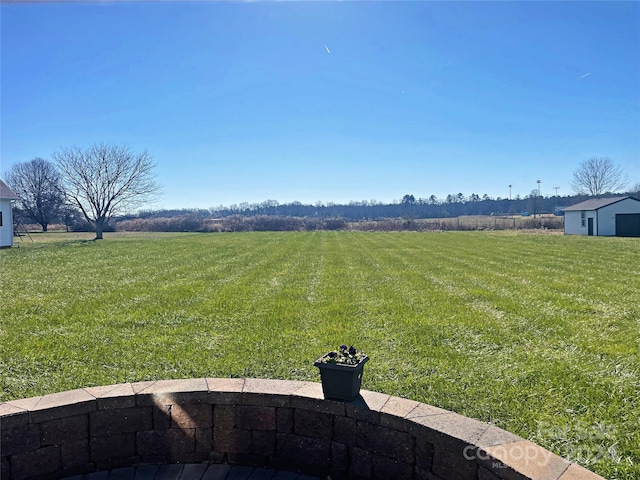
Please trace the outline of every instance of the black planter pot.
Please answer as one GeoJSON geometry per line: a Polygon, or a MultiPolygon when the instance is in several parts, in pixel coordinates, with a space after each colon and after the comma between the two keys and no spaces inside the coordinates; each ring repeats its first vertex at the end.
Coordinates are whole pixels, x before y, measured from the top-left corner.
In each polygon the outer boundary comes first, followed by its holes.
{"type": "Polygon", "coordinates": [[[327,354],[314,362],[314,365],[319,368],[324,397],[328,399],[351,401],[357,397],[361,386],[364,364],[369,360],[369,356],[364,356],[362,360],[356,365],[351,365],[331,363],[323,363],[322,360],[327,354]]]}

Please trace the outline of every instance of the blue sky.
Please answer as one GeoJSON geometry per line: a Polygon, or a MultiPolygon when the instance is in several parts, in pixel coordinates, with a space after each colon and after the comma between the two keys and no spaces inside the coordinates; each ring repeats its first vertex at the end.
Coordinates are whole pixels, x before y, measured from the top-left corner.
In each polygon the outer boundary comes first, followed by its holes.
{"type": "Polygon", "coordinates": [[[513,194],[528,195],[541,179],[542,195],[569,194],[571,173],[583,161],[595,156],[608,156],[628,173],[631,184],[640,181],[640,2],[147,2],[53,3],[1,3],[1,176],[13,163],[48,157],[59,148],[103,142],[128,145],[133,151],[147,150],[158,164],[157,173],[164,193],[156,208],[198,208],[268,200],[343,203],[363,200],[394,201],[409,193],[424,198],[458,193],[508,197],[511,183],[513,194]]]}

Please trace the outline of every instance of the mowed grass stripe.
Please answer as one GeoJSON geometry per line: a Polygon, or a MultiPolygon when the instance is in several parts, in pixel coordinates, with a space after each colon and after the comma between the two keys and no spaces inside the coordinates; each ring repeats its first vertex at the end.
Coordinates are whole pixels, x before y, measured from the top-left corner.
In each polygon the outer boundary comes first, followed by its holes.
{"type": "MultiPolygon", "coordinates": [[[[472,416],[483,417],[502,425],[505,420],[497,416],[493,405],[487,403],[484,415],[479,411],[475,398],[495,398],[495,387],[500,388],[499,405],[512,403],[527,407],[523,413],[506,420],[520,430],[537,431],[541,422],[553,430],[563,425],[563,411],[584,412],[585,405],[596,404],[600,413],[616,409],[613,405],[626,405],[634,397],[638,384],[634,381],[611,388],[611,372],[621,369],[592,351],[594,344],[580,341],[574,334],[582,332],[582,327],[573,328],[577,313],[568,318],[563,307],[554,305],[555,293],[548,281],[549,277],[561,279],[564,273],[560,267],[544,267],[545,281],[536,285],[531,281],[515,282],[481,253],[475,257],[464,255],[465,248],[456,249],[456,245],[433,243],[421,246],[440,265],[456,265],[461,268],[449,268],[443,282],[427,263],[422,267],[408,255],[417,246],[403,244],[389,265],[397,265],[404,260],[403,271],[390,281],[386,290],[396,296],[396,301],[388,295],[387,305],[416,305],[415,298],[433,296],[434,287],[427,284],[431,281],[454,297],[446,301],[448,314],[459,315],[454,329],[448,331],[445,323],[434,333],[431,321],[420,322],[407,308],[398,310],[393,322],[377,322],[385,327],[385,332],[392,332],[407,314],[412,318],[418,346],[432,344],[433,348],[424,355],[430,362],[429,374],[432,386],[437,381],[438,349],[431,340],[444,337],[448,349],[446,354],[449,370],[452,363],[458,365],[456,381],[452,385],[450,371],[442,383],[442,389],[435,388],[429,394],[440,393],[435,403],[449,407],[449,398],[455,398],[456,409],[472,416]],[[510,308],[500,310],[495,322],[490,322],[486,315],[469,315],[469,310],[483,314],[500,303],[503,296],[508,298],[510,308]],[[406,272],[423,272],[423,286],[408,293],[416,281],[403,282],[406,272]],[[468,315],[455,313],[455,305],[466,305],[468,315]],[[462,405],[454,390],[459,387],[468,404],[462,405]],[[480,377],[488,380],[483,389],[474,391],[480,377]],[[461,320],[468,316],[471,321],[462,326],[461,320]],[[499,280],[504,284],[499,289],[494,286],[499,280]],[[495,265],[490,269],[481,267],[491,263],[495,265]],[[461,261],[458,255],[472,262],[461,261]],[[518,285],[514,295],[511,290],[518,285]]],[[[392,352],[404,352],[408,342],[396,342],[393,333],[380,340],[392,352]]],[[[637,440],[636,424],[624,422],[627,428],[621,436],[628,445],[637,440]]],[[[578,312],[588,314],[591,326],[597,330],[598,320],[592,319],[607,313],[592,307],[578,312]]],[[[387,366],[380,379],[396,379],[393,366],[387,366]]],[[[379,279],[380,261],[371,267],[371,278],[379,279]]],[[[626,379],[637,378],[637,370],[632,367],[622,374],[626,379]]],[[[406,366],[403,373],[421,367],[422,362],[412,359],[412,365],[406,366]]],[[[637,339],[637,321],[629,324],[629,333],[637,339]]],[[[537,261],[551,264],[542,251],[538,251],[537,261]]],[[[637,353],[637,346],[627,341],[627,353],[637,353]]],[[[594,306],[607,305],[605,299],[591,299],[594,306]]],[[[379,299],[385,290],[373,289],[371,294],[379,299]]],[[[626,298],[621,311],[628,309],[632,298],[626,298]]],[[[398,388],[394,381],[387,389],[398,388]]],[[[609,336],[602,343],[613,343],[609,336]]],[[[415,353],[421,349],[410,345],[415,353]]],[[[618,285],[615,280],[606,287],[618,285]]]]}
{"type": "MultiPolygon", "coordinates": [[[[528,272],[530,280],[518,282],[510,272],[500,271],[499,262],[491,261],[484,252],[496,252],[492,249],[482,249],[475,255],[465,255],[466,246],[454,244],[445,249],[446,254],[438,263],[439,245],[423,246],[447,274],[439,277],[438,273],[425,268],[424,276],[459,298],[452,303],[464,304],[481,313],[497,312],[495,323],[486,315],[480,316],[475,327],[467,323],[462,341],[452,346],[457,352],[466,351],[471,361],[461,365],[460,371],[467,367],[473,372],[470,384],[461,373],[455,385],[464,385],[465,397],[471,404],[462,405],[456,400],[458,411],[474,416],[512,425],[511,429],[529,431],[544,430],[561,431],[566,426],[563,412],[584,412],[597,405],[585,416],[593,422],[598,418],[609,417],[611,412],[620,407],[624,409],[624,431],[618,432],[622,443],[634,451],[638,436],[637,424],[627,415],[632,409],[625,409],[637,397],[638,383],[637,363],[633,362],[624,367],[614,358],[603,357],[603,353],[628,353],[637,356],[638,322],[636,296],[621,295],[619,303],[608,303],[610,296],[589,296],[589,291],[581,300],[588,305],[569,309],[574,315],[564,315],[567,304],[556,305],[552,302],[559,299],[551,284],[571,285],[571,280],[562,281],[564,274],[561,267],[555,267],[550,258],[538,250],[537,261],[544,264],[545,281],[534,283],[536,273],[528,272]],[[481,377],[489,380],[485,387],[500,388],[499,405],[519,403],[524,409],[512,418],[496,417],[496,407],[487,402],[484,415],[472,399],[496,397],[485,389],[474,390],[467,385],[482,386],[481,377]],[[599,327],[602,322],[612,326],[612,316],[621,327],[617,335],[609,328],[603,331],[599,327]],[[595,343],[593,336],[594,332],[602,333],[595,343]],[[509,308],[499,308],[506,298],[509,308]],[[618,375],[627,380],[617,382],[618,375]]],[[[611,292],[630,283],[606,276],[611,269],[603,269],[597,276],[602,285],[596,292],[611,292]]],[[[632,249],[626,257],[635,261],[618,270],[623,271],[622,279],[637,268],[637,258],[632,249]]],[[[439,390],[444,395],[435,402],[447,406],[447,397],[454,390],[450,386],[439,390]]],[[[603,450],[595,451],[580,461],[589,464],[603,450]]],[[[405,262],[405,268],[412,269],[415,262],[407,261],[407,255],[395,255],[405,262]]],[[[446,332],[449,343],[459,338],[455,332],[446,332]]],[[[585,452],[565,443],[565,450],[585,452]]],[[[502,264],[509,265],[509,259],[501,252],[502,264]]],[[[586,429],[578,432],[578,438],[585,435],[586,429]]],[[[461,316],[455,324],[462,327],[461,316]]],[[[600,440],[610,434],[605,432],[600,440]]],[[[624,293],[634,292],[627,288],[624,293]]]]}
{"type": "Polygon", "coordinates": [[[364,387],[425,402],[493,423],[533,440],[610,478],[638,478],[640,436],[638,425],[640,294],[636,279],[640,260],[640,244],[637,239],[593,238],[487,232],[399,233],[329,232],[229,234],[115,235],[100,243],[76,241],[35,244],[0,252],[2,322],[0,326],[0,383],[3,400],[92,385],[162,378],[233,376],[319,380],[312,360],[343,342],[357,344],[373,357],[365,372],[364,387]]]}

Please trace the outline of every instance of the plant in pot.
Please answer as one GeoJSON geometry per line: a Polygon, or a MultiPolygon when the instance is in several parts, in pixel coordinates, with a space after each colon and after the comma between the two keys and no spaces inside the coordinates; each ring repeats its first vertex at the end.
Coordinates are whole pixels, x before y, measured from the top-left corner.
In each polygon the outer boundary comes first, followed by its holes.
{"type": "Polygon", "coordinates": [[[351,401],[357,397],[359,393],[361,385],[364,365],[369,359],[367,355],[352,346],[341,345],[338,351],[331,351],[324,355],[314,362],[314,365],[319,368],[324,396],[328,399],[351,401]]]}

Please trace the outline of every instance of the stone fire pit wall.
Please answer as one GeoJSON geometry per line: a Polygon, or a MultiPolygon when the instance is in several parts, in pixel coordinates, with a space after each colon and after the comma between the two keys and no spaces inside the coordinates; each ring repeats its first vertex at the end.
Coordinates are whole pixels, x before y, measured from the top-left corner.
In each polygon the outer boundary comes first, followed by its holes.
{"type": "Polygon", "coordinates": [[[88,388],[0,403],[0,479],[57,478],[96,471],[143,464],[187,463],[223,463],[252,466],[266,466],[333,478],[461,480],[532,479],[557,480],[596,479],[600,477],[547,451],[532,443],[494,426],[425,404],[370,391],[361,391],[361,397],[349,403],[325,400],[319,383],[274,380],[209,378],[132,383],[88,388]]]}

